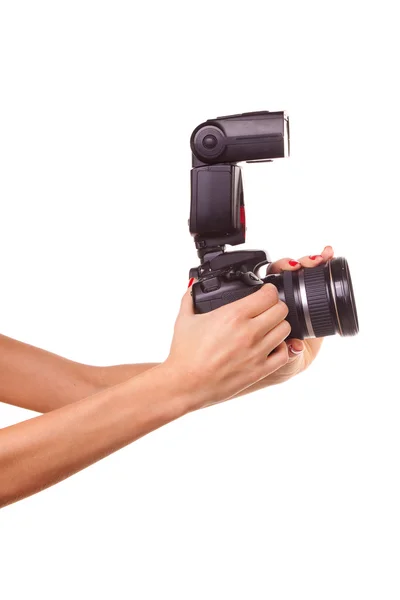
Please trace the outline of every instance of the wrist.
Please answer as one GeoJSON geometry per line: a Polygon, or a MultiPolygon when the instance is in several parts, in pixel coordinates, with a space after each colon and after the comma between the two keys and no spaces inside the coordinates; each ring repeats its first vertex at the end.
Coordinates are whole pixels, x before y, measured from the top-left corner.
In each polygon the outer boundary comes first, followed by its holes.
{"type": "Polygon", "coordinates": [[[163,403],[165,409],[170,411],[171,419],[180,417],[201,407],[203,399],[201,398],[200,389],[192,379],[167,361],[160,363],[152,363],[140,365],[124,365],[120,367],[88,367],[85,371],[85,377],[97,392],[107,389],[124,381],[141,381],[151,386],[163,403]],[[165,401],[168,397],[168,407],[165,401]]]}
{"type": "Polygon", "coordinates": [[[172,364],[167,360],[151,371],[156,372],[161,378],[167,390],[175,399],[177,406],[179,406],[182,414],[186,414],[194,411],[200,408],[208,402],[205,397],[204,391],[193,378],[190,374],[186,373],[172,364]]]}

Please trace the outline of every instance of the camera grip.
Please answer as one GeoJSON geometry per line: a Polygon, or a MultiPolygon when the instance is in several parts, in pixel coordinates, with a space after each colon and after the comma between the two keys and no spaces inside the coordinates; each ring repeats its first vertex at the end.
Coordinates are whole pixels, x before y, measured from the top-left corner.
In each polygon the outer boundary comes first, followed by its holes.
{"type": "MultiPolygon", "coordinates": [[[[214,292],[210,292],[206,294],[201,292],[196,294],[194,288],[193,292],[194,308],[196,313],[203,314],[211,311],[245,297],[260,289],[260,286],[248,286],[244,285],[239,288],[224,291],[222,290],[218,290],[214,292]]],[[[200,284],[195,284],[196,286],[200,284]]]]}

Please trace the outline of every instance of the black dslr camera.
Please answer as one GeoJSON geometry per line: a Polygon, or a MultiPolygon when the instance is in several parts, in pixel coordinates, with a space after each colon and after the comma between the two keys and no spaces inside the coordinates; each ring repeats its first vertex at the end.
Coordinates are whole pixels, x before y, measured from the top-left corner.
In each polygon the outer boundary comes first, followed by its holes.
{"type": "Polygon", "coordinates": [[[221,117],[203,122],[193,132],[191,138],[192,161],[191,180],[191,207],[189,227],[194,239],[201,265],[190,270],[190,276],[199,280],[191,287],[195,313],[205,313],[253,293],[266,283],[272,283],[277,287],[279,296],[289,307],[287,319],[291,326],[291,338],[323,337],[337,333],[341,335],[355,335],[358,331],[357,312],[348,264],[344,258],[335,258],[320,266],[258,277],[259,268],[271,262],[263,250],[246,250],[225,252],[226,243],[233,246],[244,243],[246,230],[244,198],[240,162],[269,162],[277,158],[289,156],[289,118],[285,112],[262,111],[221,117]]]}

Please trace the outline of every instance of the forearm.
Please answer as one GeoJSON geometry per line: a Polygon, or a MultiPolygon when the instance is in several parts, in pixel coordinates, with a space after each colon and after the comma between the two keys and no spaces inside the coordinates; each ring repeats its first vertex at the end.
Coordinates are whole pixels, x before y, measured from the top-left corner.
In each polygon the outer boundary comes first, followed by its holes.
{"type": "Polygon", "coordinates": [[[134,377],[157,365],[157,363],[149,363],[103,367],[97,367],[81,364],[5,336],[0,335],[0,401],[39,412],[48,412],[77,401],[101,390],[134,377]]]}
{"type": "Polygon", "coordinates": [[[125,364],[91,368],[90,376],[93,384],[100,389],[105,389],[139,375],[155,367],[160,365],[160,363],[138,363],[136,364],[125,364]]]}
{"type": "MultiPolygon", "coordinates": [[[[74,403],[89,396],[135,377],[160,365],[160,363],[150,363],[128,364],[100,367],[86,365],[72,361],[55,354],[4,336],[0,335],[0,401],[38,412],[46,413],[74,403]]],[[[241,396],[266,387],[274,382],[272,377],[262,380],[233,397],[241,396]]]]}
{"type": "Polygon", "coordinates": [[[161,366],[132,379],[91,396],[32,419],[0,430],[0,507],[35,493],[60,481],[141,437],[188,412],[193,402],[193,394],[182,388],[182,383],[161,366]]]}

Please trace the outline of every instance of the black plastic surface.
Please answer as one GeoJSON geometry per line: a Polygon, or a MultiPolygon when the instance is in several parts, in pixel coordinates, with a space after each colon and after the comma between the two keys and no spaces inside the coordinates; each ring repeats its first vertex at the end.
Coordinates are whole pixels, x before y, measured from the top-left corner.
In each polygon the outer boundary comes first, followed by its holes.
{"type": "Polygon", "coordinates": [[[289,147],[289,133],[288,118],[284,111],[273,112],[261,111],[253,113],[246,113],[209,120],[198,126],[194,131],[191,137],[191,149],[196,159],[206,164],[280,158],[285,156],[285,149],[289,147]],[[207,141],[212,135],[217,142],[208,148],[207,141]]]}
{"type": "Polygon", "coordinates": [[[241,191],[241,178],[240,167],[233,165],[214,165],[191,169],[191,209],[189,227],[191,233],[205,236],[209,234],[216,235],[224,235],[237,233],[241,230],[240,215],[241,191]]]}

